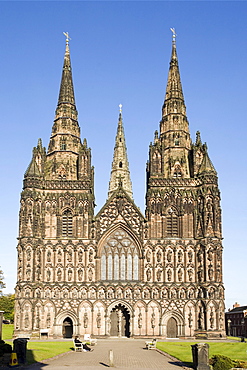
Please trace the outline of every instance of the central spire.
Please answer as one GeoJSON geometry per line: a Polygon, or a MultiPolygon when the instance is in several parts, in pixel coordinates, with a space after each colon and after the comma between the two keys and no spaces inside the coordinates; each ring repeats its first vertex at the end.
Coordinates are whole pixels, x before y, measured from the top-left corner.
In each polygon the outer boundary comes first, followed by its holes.
{"type": "Polygon", "coordinates": [[[56,110],[54,123],[52,128],[52,132],[48,149],[48,155],[59,152],[70,151],[78,154],[78,151],[81,144],[80,135],[80,129],[78,123],[78,115],[75,103],[74,89],[73,84],[71,62],[70,57],[69,42],[69,38],[68,33],[63,33],[66,37],[66,44],[63,67],[62,75],[59,94],[58,102],[56,110]]]}
{"type": "Polygon", "coordinates": [[[111,176],[109,184],[109,188],[108,197],[110,197],[116,189],[120,186],[124,189],[131,199],[133,199],[132,186],[130,176],[129,165],[127,157],[127,150],[125,142],[125,138],[123,125],[122,118],[122,104],[119,105],[120,110],[118,124],[117,133],[115,141],[114,155],[112,165],[111,176]]]}

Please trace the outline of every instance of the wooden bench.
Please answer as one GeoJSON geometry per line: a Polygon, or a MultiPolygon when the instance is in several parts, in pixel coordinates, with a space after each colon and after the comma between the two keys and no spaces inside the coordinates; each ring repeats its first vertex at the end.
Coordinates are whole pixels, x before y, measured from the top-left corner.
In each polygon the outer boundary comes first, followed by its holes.
{"type": "Polygon", "coordinates": [[[75,353],[77,351],[82,351],[83,350],[83,346],[84,342],[82,343],[83,342],[79,343],[75,343],[75,340],[73,340],[74,349],[75,353]]]}
{"type": "Polygon", "coordinates": [[[146,341],[145,343],[146,345],[146,349],[150,350],[152,349],[156,349],[156,344],[157,340],[155,339],[151,340],[153,341],[146,341]]]}

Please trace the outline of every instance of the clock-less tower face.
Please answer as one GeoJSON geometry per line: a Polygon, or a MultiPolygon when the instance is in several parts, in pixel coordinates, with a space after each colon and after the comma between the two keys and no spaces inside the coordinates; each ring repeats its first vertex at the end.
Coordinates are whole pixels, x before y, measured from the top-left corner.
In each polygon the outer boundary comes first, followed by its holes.
{"type": "Polygon", "coordinates": [[[159,130],[155,132],[154,140],[149,147],[149,159],[147,165],[147,180],[145,217],[134,203],[125,136],[123,114],[121,104],[118,120],[109,185],[108,197],[98,214],[94,215],[94,170],[91,164],[91,151],[85,138],[82,142],[74,94],[68,37],[66,33],[66,47],[59,96],[48,149],[43,148],[41,139],[33,150],[32,160],[25,173],[20,205],[18,249],[18,277],[16,287],[15,320],[15,335],[48,335],[55,338],[90,335],[98,336],[139,337],[219,337],[225,335],[224,322],[224,289],[222,279],[222,245],[220,196],[217,174],[211,161],[206,147],[197,131],[195,144],[191,140],[178,64],[176,41],[173,36],[172,52],[165,96],[159,130]]]}

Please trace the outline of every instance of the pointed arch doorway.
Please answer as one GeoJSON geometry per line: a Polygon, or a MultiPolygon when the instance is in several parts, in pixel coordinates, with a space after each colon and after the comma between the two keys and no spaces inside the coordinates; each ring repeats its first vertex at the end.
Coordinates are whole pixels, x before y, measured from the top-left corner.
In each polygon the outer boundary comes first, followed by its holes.
{"type": "Polygon", "coordinates": [[[130,337],[130,315],[127,309],[124,305],[119,304],[113,308],[110,313],[110,336],[119,337],[130,337]]]}
{"type": "Polygon", "coordinates": [[[72,318],[66,317],[63,322],[62,332],[63,336],[63,338],[72,338],[73,334],[73,323],[71,319],[72,318]]]}
{"type": "Polygon", "coordinates": [[[177,321],[172,317],[168,320],[167,325],[167,338],[176,338],[178,334],[177,321]]]}

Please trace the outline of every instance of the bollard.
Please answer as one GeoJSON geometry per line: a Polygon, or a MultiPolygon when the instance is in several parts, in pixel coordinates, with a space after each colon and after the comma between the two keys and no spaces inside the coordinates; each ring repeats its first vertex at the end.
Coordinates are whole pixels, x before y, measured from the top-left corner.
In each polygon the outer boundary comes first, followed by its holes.
{"type": "Polygon", "coordinates": [[[109,353],[109,365],[110,367],[114,367],[113,354],[113,350],[110,350],[109,353]]]}

